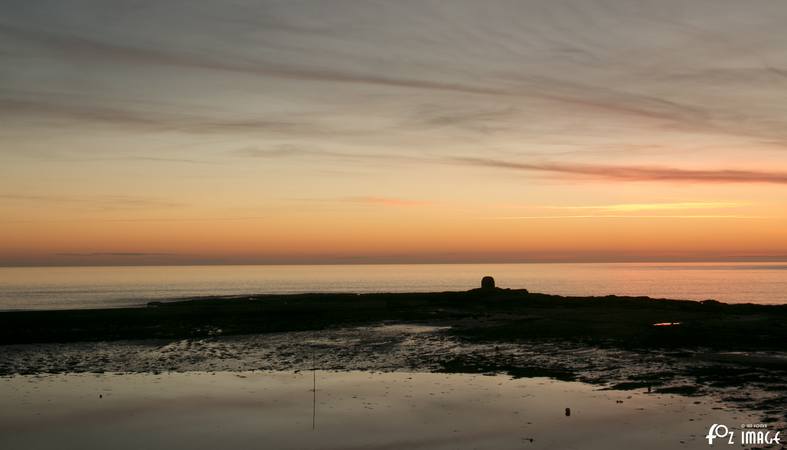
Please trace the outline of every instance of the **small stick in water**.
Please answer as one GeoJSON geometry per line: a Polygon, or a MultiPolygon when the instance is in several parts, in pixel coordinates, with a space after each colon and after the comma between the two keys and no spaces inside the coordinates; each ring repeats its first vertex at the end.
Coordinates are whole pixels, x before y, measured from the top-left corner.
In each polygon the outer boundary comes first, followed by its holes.
{"type": "Polygon", "coordinates": [[[315,353],[313,348],[312,350],[312,355],[313,377],[313,424],[312,429],[315,430],[316,418],[316,374],[315,353]]]}

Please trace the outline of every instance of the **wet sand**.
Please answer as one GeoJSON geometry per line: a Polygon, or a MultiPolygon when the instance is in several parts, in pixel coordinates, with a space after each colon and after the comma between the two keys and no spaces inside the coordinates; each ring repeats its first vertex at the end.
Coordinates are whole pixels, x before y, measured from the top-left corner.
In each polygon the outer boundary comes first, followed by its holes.
{"type": "Polygon", "coordinates": [[[145,374],[172,372],[249,371],[306,371],[315,367],[321,370],[436,373],[505,374],[518,378],[541,377],[588,383],[602,389],[658,393],[675,393],[690,397],[709,396],[740,411],[750,411],[769,423],[784,423],[787,409],[787,372],[781,364],[767,365],[761,361],[787,361],[787,354],[776,352],[720,352],[707,349],[627,349],[566,341],[504,342],[469,342],[454,335],[451,328],[408,324],[380,324],[375,326],[350,327],[324,330],[162,341],[152,340],[9,345],[1,347],[0,374],[16,375],[123,372],[145,374]]]}
{"type": "Polygon", "coordinates": [[[557,381],[545,378],[514,379],[510,377],[457,374],[341,372],[224,372],[210,373],[17,376],[0,379],[0,448],[33,450],[57,448],[65,450],[116,449],[236,449],[259,448],[296,449],[523,449],[580,449],[637,448],[643,450],[672,448],[707,449],[704,435],[711,423],[753,423],[757,417],[737,412],[711,398],[599,390],[585,383],[557,381]]]}
{"type": "MultiPolygon", "coordinates": [[[[283,372],[297,378],[314,368],[337,377],[337,389],[364,374],[384,372],[391,377],[408,376],[419,381],[451,374],[459,385],[470,379],[498,379],[502,387],[546,379],[562,387],[564,382],[601,395],[662,399],[662,411],[696,404],[705,416],[683,418],[719,423],[739,417],[783,431],[787,417],[787,352],[784,326],[787,310],[784,306],[738,305],[620,297],[570,298],[506,290],[474,291],[459,293],[419,294],[340,294],[198,299],[134,309],[0,313],[0,372],[3,389],[17,389],[26,382],[36,391],[56,379],[69,389],[85,380],[112,384],[114,390],[166,380],[201,380],[215,372],[245,375],[250,371],[283,372]]],[[[708,432],[705,422],[688,432],[676,424],[665,425],[662,437],[691,443],[692,435],[708,432]]],[[[450,435],[422,433],[411,427],[413,433],[403,432],[426,448],[441,448],[450,435]]],[[[627,421],[636,436],[651,425],[635,414],[614,420],[627,421]]],[[[477,407],[454,389],[454,415],[477,407]]],[[[397,448],[404,444],[383,433],[379,448],[397,448]]],[[[138,410],[138,415],[158,418],[155,402],[138,410]]],[[[188,412],[211,416],[220,427],[235,425],[214,416],[211,410],[188,412]]],[[[347,427],[356,411],[337,415],[347,427]]],[[[13,419],[1,419],[0,427],[21,426],[13,419]]],[[[536,406],[538,414],[554,411],[554,405],[536,406]]],[[[330,441],[300,441],[305,448],[330,441]]],[[[653,448],[678,448],[673,441],[653,448]]],[[[75,414],[81,406],[66,399],[64,406],[75,405],[75,414]]],[[[497,430],[509,439],[511,430],[497,430]]],[[[576,440],[564,443],[585,448],[576,440]]],[[[615,439],[602,442],[617,448],[615,439]]],[[[168,432],[165,416],[160,429],[168,432]]],[[[149,422],[137,425],[144,433],[149,422]]],[[[252,431],[235,430],[241,436],[252,431]]],[[[477,433],[489,431],[481,425],[477,433]]]]}

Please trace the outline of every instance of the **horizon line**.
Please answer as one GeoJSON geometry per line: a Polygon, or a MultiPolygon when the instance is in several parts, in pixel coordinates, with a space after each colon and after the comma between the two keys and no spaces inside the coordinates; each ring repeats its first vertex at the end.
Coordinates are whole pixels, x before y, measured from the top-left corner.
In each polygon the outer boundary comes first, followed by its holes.
{"type": "Polygon", "coordinates": [[[169,263],[164,262],[148,263],[142,262],[134,263],[104,264],[71,264],[67,263],[55,264],[0,264],[0,268],[53,268],[72,267],[76,268],[121,267],[184,267],[207,266],[318,266],[387,265],[491,265],[514,264],[611,264],[662,263],[666,264],[687,263],[697,264],[704,263],[787,263],[787,255],[779,255],[777,256],[752,256],[717,258],[676,258],[616,259],[585,259],[581,260],[573,259],[528,260],[506,261],[495,260],[485,261],[461,261],[457,262],[445,261],[422,261],[418,262],[384,261],[349,262],[336,261],[290,262],[213,262],[169,263]]]}

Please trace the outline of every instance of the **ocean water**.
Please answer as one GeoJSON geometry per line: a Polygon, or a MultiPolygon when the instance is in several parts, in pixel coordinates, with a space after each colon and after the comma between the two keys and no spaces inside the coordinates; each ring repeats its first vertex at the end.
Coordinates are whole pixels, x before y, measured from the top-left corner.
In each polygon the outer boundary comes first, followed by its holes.
{"type": "Polygon", "coordinates": [[[580,296],[609,294],[697,300],[712,299],[733,303],[787,304],[787,262],[781,263],[628,263],[538,264],[472,264],[275,266],[271,265],[220,266],[66,267],[0,268],[0,310],[94,308],[142,305],[149,301],[213,295],[237,295],[271,293],[338,292],[415,292],[465,290],[479,286],[482,275],[494,276],[499,287],[526,288],[533,292],[580,296]]]}

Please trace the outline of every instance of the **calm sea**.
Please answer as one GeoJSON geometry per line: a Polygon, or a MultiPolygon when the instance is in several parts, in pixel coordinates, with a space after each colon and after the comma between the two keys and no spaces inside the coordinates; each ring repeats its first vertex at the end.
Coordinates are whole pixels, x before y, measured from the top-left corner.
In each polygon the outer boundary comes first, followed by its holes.
{"type": "Polygon", "coordinates": [[[526,288],[532,291],[565,295],[641,295],[654,297],[701,300],[712,299],[734,303],[787,303],[787,263],[619,263],[585,264],[489,264],[401,265],[231,266],[121,267],[0,268],[0,309],[53,309],[114,307],[143,304],[148,301],[196,296],[269,293],[340,292],[402,292],[464,290],[477,287],[483,275],[493,275],[499,287],[526,288]]]}

